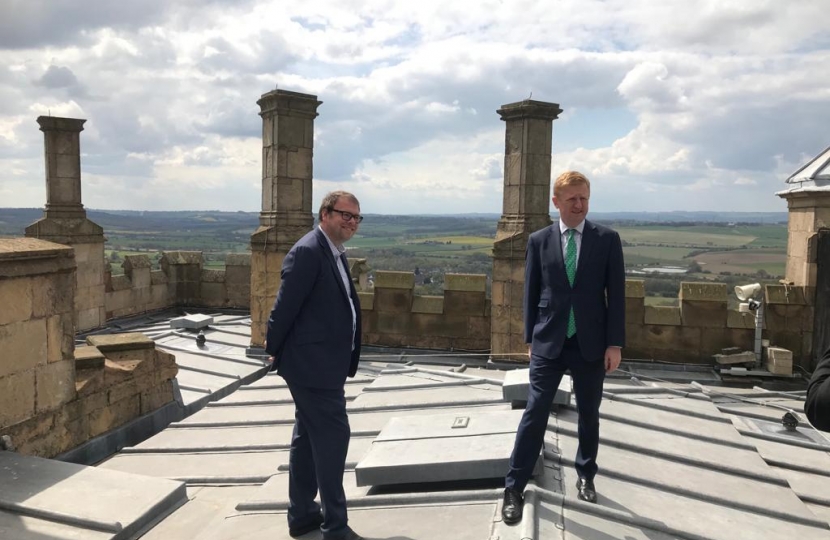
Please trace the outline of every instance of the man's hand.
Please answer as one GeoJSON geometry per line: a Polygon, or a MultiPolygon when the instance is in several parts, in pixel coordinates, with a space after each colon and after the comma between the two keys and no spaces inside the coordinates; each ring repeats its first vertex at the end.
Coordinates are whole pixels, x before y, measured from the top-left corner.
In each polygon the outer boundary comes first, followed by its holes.
{"type": "Polygon", "coordinates": [[[605,352],[604,358],[605,364],[606,373],[610,373],[616,370],[619,366],[621,362],[621,347],[608,347],[605,352]]]}
{"type": "Polygon", "coordinates": [[[532,344],[528,344],[528,351],[527,353],[528,359],[531,359],[532,344]]]}

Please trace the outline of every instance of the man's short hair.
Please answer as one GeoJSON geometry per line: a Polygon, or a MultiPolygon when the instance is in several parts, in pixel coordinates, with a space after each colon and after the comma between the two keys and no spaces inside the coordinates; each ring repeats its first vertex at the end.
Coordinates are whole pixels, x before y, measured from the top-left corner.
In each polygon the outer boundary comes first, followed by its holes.
{"type": "Polygon", "coordinates": [[[318,220],[322,222],[322,216],[324,211],[329,212],[334,208],[341,198],[345,198],[349,200],[359,207],[360,205],[359,201],[352,193],[340,190],[336,191],[333,191],[326,194],[323,199],[318,214],[318,220]]]}
{"type": "Polygon", "coordinates": [[[554,195],[557,195],[560,189],[564,187],[578,185],[585,185],[590,193],[590,182],[585,175],[577,171],[568,171],[561,174],[554,182],[553,189],[554,195]]]}

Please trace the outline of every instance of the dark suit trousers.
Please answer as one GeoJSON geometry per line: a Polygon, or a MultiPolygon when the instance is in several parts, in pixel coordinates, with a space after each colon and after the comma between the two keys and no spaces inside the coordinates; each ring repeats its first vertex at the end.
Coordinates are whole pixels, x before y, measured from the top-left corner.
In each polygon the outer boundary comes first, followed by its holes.
{"type": "Polygon", "coordinates": [[[575,467],[579,476],[592,481],[597,472],[597,457],[599,441],[599,411],[605,374],[604,359],[587,361],[582,356],[575,336],[566,340],[560,355],[557,359],[546,359],[533,355],[530,364],[530,381],[527,404],[519,425],[505,483],[507,487],[523,492],[531,476],[533,468],[543,444],[553,399],[565,372],[570,370],[578,412],[578,448],[575,460],[575,467]]]}
{"type": "Polygon", "coordinates": [[[324,522],[321,528],[324,533],[335,536],[346,531],[347,519],[346,499],[343,487],[344,468],[350,439],[350,428],[347,415],[344,389],[316,389],[299,386],[288,383],[295,405],[295,422],[289,457],[289,498],[288,519],[289,527],[298,527],[307,524],[320,512],[320,508],[314,500],[319,490],[324,522]]]}

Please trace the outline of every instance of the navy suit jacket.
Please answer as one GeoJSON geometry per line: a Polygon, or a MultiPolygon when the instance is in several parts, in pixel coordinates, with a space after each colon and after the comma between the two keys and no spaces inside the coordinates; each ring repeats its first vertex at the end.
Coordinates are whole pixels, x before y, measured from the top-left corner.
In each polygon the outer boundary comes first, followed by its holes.
{"type": "Polygon", "coordinates": [[[575,279],[573,287],[569,283],[565,268],[561,235],[558,222],[531,234],[527,244],[524,300],[525,342],[532,344],[531,351],[533,355],[554,360],[560,355],[566,335],[569,310],[573,307],[580,350],[583,357],[591,361],[603,359],[607,346],[624,346],[625,334],[625,279],[623,255],[620,236],[611,229],[585,220],[575,279]]]}
{"type": "MultiPolygon", "coordinates": [[[[349,275],[349,291],[345,288],[332,251],[324,234],[316,227],[294,245],[284,259],[281,272],[282,282],[268,322],[265,350],[275,358],[273,367],[287,382],[304,387],[334,389],[343,387],[347,376],[352,377],[356,373],[361,349],[361,315],[359,299],[349,275]],[[352,314],[348,297],[354,302],[356,317],[353,348],[352,314]]],[[[344,259],[347,276],[349,271],[344,259]]]]}

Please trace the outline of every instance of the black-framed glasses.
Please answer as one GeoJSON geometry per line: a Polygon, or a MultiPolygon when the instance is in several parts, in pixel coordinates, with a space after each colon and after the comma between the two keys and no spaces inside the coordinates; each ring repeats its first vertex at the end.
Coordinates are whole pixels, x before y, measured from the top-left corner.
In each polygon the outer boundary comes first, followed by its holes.
{"type": "Polygon", "coordinates": [[[354,220],[359,224],[363,221],[364,217],[358,214],[354,214],[349,212],[335,209],[331,207],[330,211],[339,213],[344,221],[348,222],[354,220]]]}

